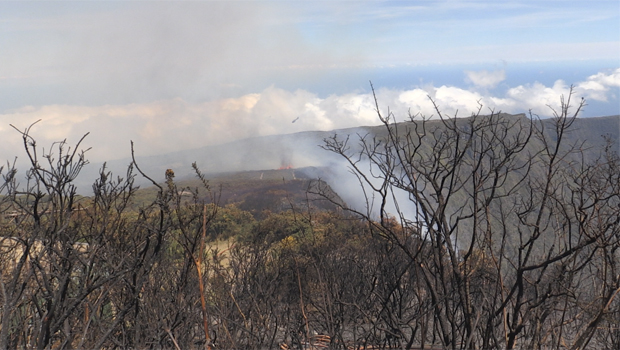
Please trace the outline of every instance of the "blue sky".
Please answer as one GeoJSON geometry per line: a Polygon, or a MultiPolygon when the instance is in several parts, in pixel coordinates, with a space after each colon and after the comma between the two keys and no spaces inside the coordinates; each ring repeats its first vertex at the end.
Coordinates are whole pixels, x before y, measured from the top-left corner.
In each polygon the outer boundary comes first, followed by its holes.
{"type": "Polygon", "coordinates": [[[20,153],[19,137],[9,124],[22,128],[41,118],[33,132],[42,144],[65,138],[74,141],[89,131],[90,159],[101,160],[128,157],[130,139],[142,146],[143,154],[155,154],[218,143],[251,136],[377,124],[378,120],[372,111],[369,81],[376,87],[380,104],[405,117],[408,110],[430,116],[428,96],[434,97],[447,115],[468,116],[481,102],[487,108],[515,113],[531,111],[544,117],[573,84],[576,97],[585,97],[589,103],[582,116],[620,114],[620,4],[617,0],[593,1],[450,1],[294,1],[96,2],[0,2],[0,135],[7,146],[0,151],[0,159],[9,159],[20,153]]]}

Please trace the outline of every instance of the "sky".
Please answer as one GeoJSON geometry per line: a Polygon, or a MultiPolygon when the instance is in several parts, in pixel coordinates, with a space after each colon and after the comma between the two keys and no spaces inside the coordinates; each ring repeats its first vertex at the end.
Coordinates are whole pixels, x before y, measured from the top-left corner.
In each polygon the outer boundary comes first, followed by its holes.
{"type": "Polygon", "coordinates": [[[478,110],[533,114],[547,118],[573,86],[573,105],[583,97],[588,102],[581,116],[590,117],[620,114],[620,3],[616,0],[591,1],[499,0],[448,0],[436,1],[75,1],[0,2],[0,137],[3,141],[0,160],[23,159],[25,154],[19,132],[40,119],[30,132],[42,147],[65,139],[73,145],[86,133],[90,133],[81,146],[91,147],[86,156],[96,162],[130,157],[130,140],[134,141],[137,154],[147,156],[233,141],[248,137],[379,124],[371,88],[372,81],[381,111],[391,110],[399,121],[411,116],[437,117],[431,98],[445,116],[465,117],[478,110]]]}

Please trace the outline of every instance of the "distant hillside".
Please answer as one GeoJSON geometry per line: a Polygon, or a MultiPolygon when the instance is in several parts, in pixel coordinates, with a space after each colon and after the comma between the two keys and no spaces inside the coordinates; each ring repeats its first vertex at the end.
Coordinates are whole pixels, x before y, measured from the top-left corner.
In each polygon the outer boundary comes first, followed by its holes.
{"type": "MultiPolygon", "coordinates": [[[[336,205],[321,197],[309,194],[307,190],[312,190],[317,184],[317,179],[326,174],[326,169],[310,167],[295,169],[285,169],[220,173],[207,176],[211,190],[216,194],[217,200],[220,205],[235,204],[239,209],[251,212],[256,219],[261,218],[270,212],[280,212],[290,210],[305,211],[309,209],[318,210],[336,210],[336,205]]],[[[137,201],[136,205],[151,203],[156,197],[157,191],[153,185],[139,190],[136,195],[137,201]]],[[[201,182],[197,179],[186,179],[175,182],[180,189],[189,188],[203,188],[201,182]]],[[[344,204],[337,194],[333,193],[332,200],[344,204]]]]}
{"type": "MultiPolygon", "coordinates": [[[[329,131],[318,131],[250,138],[219,145],[205,147],[155,156],[144,157],[140,156],[140,145],[136,145],[137,160],[141,169],[155,180],[163,182],[166,169],[173,169],[177,180],[193,179],[194,175],[191,165],[194,161],[204,174],[218,174],[251,171],[274,170],[281,168],[297,168],[313,167],[331,170],[321,172],[321,178],[331,181],[329,172],[336,182],[341,177],[337,174],[347,169],[334,170],[333,167],[343,167],[341,158],[321,148],[324,139],[337,134],[340,139],[351,135],[350,148],[358,147],[357,135],[368,135],[380,138],[385,136],[384,126],[373,126],[329,131]]],[[[583,118],[577,119],[568,137],[570,143],[584,142],[584,150],[605,143],[603,136],[609,137],[616,145],[620,144],[620,115],[594,118],[583,118]]],[[[94,163],[87,166],[76,182],[82,194],[89,195],[91,185],[102,163],[94,163]]],[[[107,168],[117,175],[124,175],[131,159],[123,159],[107,162],[107,168]]],[[[512,115],[504,114],[508,118],[527,118],[524,114],[512,115]]],[[[429,127],[440,124],[440,120],[428,120],[429,127]]],[[[148,181],[138,177],[136,182],[142,185],[149,185],[148,181]]],[[[549,120],[540,121],[548,124],[549,120]]],[[[329,183],[336,188],[336,184],[329,183]]]]}
{"type": "MultiPolygon", "coordinates": [[[[333,159],[333,155],[319,147],[323,143],[323,139],[332,136],[335,132],[339,134],[360,132],[367,133],[369,128],[358,128],[345,130],[306,132],[291,134],[250,138],[219,145],[208,146],[200,148],[154,156],[139,156],[139,145],[136,145],[137,162],[143,171],[157,181],[164,181],[164,174],[167,169],[173,169],[178,180],[194,178],[194,172],[191,166],[194,161],[203,173],[210,174],[218,174],[245,171],[274,170],[282,168],[295,168],[328,166],[333,159]]],[[[97,177],[97,172],[101,167],[103,163],[94,163],[89,165],[84,170],[79,179],[80,192],[84,188],[89,192],[91,181],[97,177]]],[[[127,167],[131,162],[130,158],[107,162],[107,168],[115,174],[125,174],[127,167]]],[[[137,179],[138,183],[149,185],[147,180],[137,179]]]]}

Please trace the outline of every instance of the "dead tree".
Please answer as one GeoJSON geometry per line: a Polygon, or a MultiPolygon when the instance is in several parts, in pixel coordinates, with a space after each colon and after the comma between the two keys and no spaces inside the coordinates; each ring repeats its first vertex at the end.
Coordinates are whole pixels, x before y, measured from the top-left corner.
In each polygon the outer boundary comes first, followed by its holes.
{"type": "MultiPolygon", "coordinates": [[[[612,310],[617,289],[613,275],[602,271],[610,268],[618,230],[618,192],[616,177],[618,163],[608,160],[595,163],[590,161],[593,152],[582,143],[569,140],[572,125],[584,104],[583,100],[573,109],[571,105],[572,92],[562,103],[552,119],[542,120],[533,116],[508,116],[492,111],[487,115],[482,115],[482,107],[468,118],[445,117],[436,105],[436,121],[410,115],[408,122],[396,123],[391,113],[383,114],[376,100],[376,110],[383,128],[373,135],[359,135],[359,139],[333,137],[325,140],[324,148],[341,156],[358,180],[366,198],[366,208],[354,207],[346,209],[364,217],[380,236],[399,247],[409,258],[432,310],[432,318],[424,323],[432,330],[415,341],[419,343],[436,343],[445,348],[457,349],[528,346],[565,346],[574,340],[574,348],[583,347],[612,310]],[[597,275],[605,275],[606,281],[588,320],[567,311],[569,305],[585,305],[581,282],[591,269],[597,269],[597,275]],[[417,233],[429,248],[425,250],[406,244],[396,227],[417,233]],[[395,215],[400,225],[390,223],[390,215],[395,215]]],[[[421,321],[413,318],[403,328],[421,321]]]]}

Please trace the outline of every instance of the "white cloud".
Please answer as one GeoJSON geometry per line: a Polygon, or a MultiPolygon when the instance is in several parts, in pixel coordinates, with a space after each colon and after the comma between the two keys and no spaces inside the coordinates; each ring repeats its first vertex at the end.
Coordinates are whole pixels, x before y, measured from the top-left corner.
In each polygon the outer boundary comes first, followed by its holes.
{"type": "MultiPolygon", "coordinates": [[[[192,102],[179,98],[142,103],[94,106],[54,105],[19,108],[0,115],[0,133],[4,146],[0,151],[0,159],[11,159],[17,155],[23,157],[20,135],[7,124],[12,124],[21,130],[38,120],[42,120],[31,131],[40,146],[49,146],[52,142],[66,139],[71,144],[90,131],[84,146],[93,146],[88,158],[97,161],[124,158],[130,156],[129,141],[134,140],[139,155],[160,154],[212,144],[219,144],[247,137],[313,130],[327,130],[379,124],[373,95],[369,93],[351,93],[320,98],[314,93],[303,90],[289,91],[272,86],[260,92],[243,95],[236,98],[218,99],[205,102],[192,102]]],[[[479,91],[450,86],[431,86],[402,90],[380,88],[375,91],[382,115],[390,111],[399,120],[407,119],[408,114],[436,117],[437,113],[428,96],[433,99],[444,116],[468,116],[483,106],[483,114],[490,109],[510,113],[520,113],[531,110],[542,117],[552,115],[549,106],[557,108],[562,95],[567,96],[570,88],[563,80],[557,80],[551,87],[538,83],[517,86],[509,89],[501,96],[490,95],[485,89],[479,91]]],[[[575,85],[574,97],[606,101],[620,88],[620,68],[610,72],[596,74],[575,85]]]]}
{"type": "Polygon", "coordinates": [[[523,106],[542,116],[549,115],[549,106],[558,109],[560,101],[560,96],[569,96],[570,88],[563,80],[557,80],[550,88],[538,82],[531,85],[521,85],[517,87],[509,89],[506,94],[506,98],[505,103],[508,102],[507,106],[498,105],[502,110],[513,111],[516,106],[523,106]]]}
{"type": "Polygon", "coordinates": [[[446,109],[455,112],[449,112],[449,115],[453,116],[457,115],[457,111],[465,112],[465,115],[459,113],[459,116],[468,116],[473,112],[478,110],[482,101],[483,96],[476,92],[470,91],[455,87],[442,86],[436,90],[435,98],[437,104],[441,109],[446,108],[446,109]]]}
{"type": "Polygon", "coordinates": [[[506,75],[504,70],[489,71],[485,70],[479,71],[465,71],[468,81],[477,86],[485,88],[493,88],[498,84],[506,79],[506,75]]]}
{"type": "MultiPolygon", "coordinates": [[[[317,78],[315,72],[327,70],[331,67],[385,67],[396,64],[435,64],[439,62],[496,62],[503,59],[511,62],[576,59],[617,59],[619,43],[613,31],[605,30],[616,19],[610,3],[598,1],[596,5],[575,2],[559,11],[552,2],[541,4],[454,1],[411,4],[375,2],[238,2],[208,1],[184,2],[84,2],[62,4],[40,3],[39,11],[33,11],[30,3],[0,2],[0,63],[0,89],[11,96],[0,101],[0,110],[27,104],[40,105],[54,103],[122,104],[180,97],[186,100],[198,101],[253,92],[275,82],[281,83],[283,75],[307,81],[317,78]],[[485,27],[476,19],[484,17],[485,27]]],[[[477,87],[493,87],[501,81],[502,71],[490,72],[471,72],[470,79],[477,87]]]]}
{"type": "Polygon", "coordinates": [[[586,81],[579,83],[575,87],[578,92],[585,95],[587,99],[590,99],[600,101],[607,101],[609,89],[615,87],[620,87],[620,67],[608,74],[601,72],[588,77],[586,81]]]}

